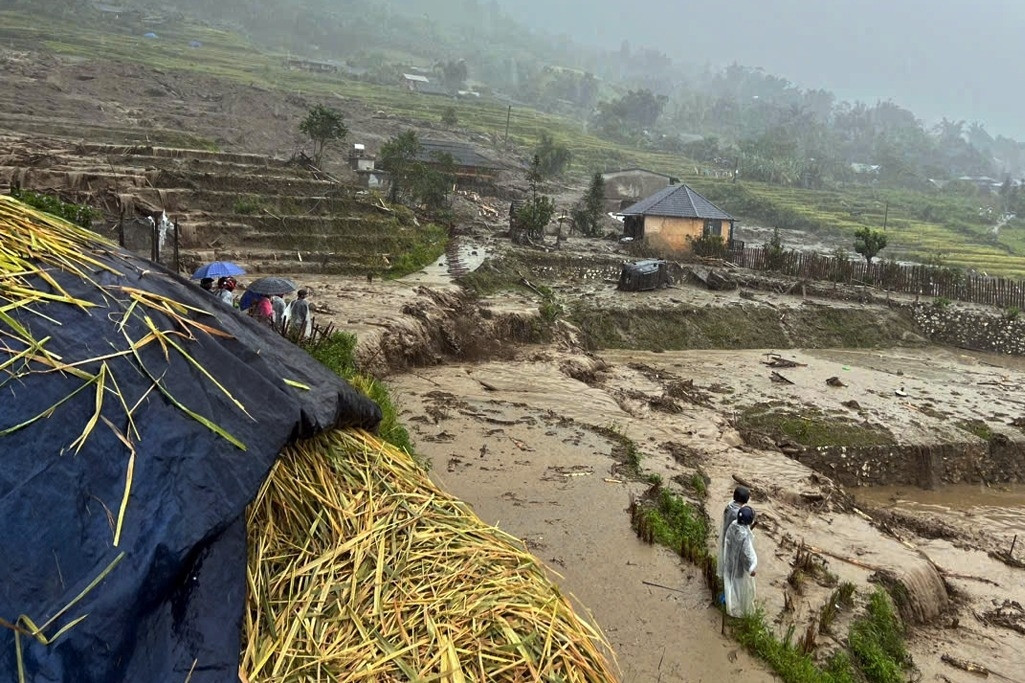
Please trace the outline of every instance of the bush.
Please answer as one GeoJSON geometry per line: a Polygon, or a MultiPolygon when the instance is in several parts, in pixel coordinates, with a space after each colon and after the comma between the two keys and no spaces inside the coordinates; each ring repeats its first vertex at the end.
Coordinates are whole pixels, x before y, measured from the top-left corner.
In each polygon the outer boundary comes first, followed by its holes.
{"type": "Polygon", "coordinates": [[[99,216],[98,212],[88,206],[64,201],[58,196],[31,191],[12,188],[10,194],[16,199],[39,210],[53,215],[85,228],[91,228],[93,220],[99,216]]]}

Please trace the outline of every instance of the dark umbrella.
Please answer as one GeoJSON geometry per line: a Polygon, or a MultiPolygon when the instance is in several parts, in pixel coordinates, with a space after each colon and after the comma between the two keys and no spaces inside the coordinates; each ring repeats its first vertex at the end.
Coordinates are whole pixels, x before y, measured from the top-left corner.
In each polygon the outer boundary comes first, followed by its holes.
{"type": "Polygon", "coordinates": [[[236,264],[231,262],[222,262],[218,261],[202,266],[193,274],[192,279],[198,279],[209,278],[216,279],[222,277],[228,277],[246,274],[245,270],[236,264]]]}
{"type": "Polygon", "coordinates": [[[246,289],[253,292],[266,296],[282,295],[296,290],[297,286],[294,282],[286,278],[276,277],[265,277],[256,280],[248,285],[246,289]]]}

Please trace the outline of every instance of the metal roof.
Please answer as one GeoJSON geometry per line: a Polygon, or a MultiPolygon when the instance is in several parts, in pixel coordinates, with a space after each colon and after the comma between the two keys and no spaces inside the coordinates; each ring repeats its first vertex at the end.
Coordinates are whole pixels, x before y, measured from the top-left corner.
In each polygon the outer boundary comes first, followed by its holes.
{"type": "Polygon", "coordinates": [[[684,185],[672,185],[641,201],[619,212],[622,215],[645,215],[671,217],[725,220],[734,220],[732,216],[717,207],[704,197],[688,186],[684,185]]]}
{"type": "Polygon", "coordinates": [[[417,157],[418,161],[432,162],[437,161],[439,156],[447,154],[451,156],[456,166],[463,167],[471,167],[493,169],[500,169],[502,166],[478,153],[473,147],[465,143],[429,140],[420,140],[421,152],[417,157]]]}

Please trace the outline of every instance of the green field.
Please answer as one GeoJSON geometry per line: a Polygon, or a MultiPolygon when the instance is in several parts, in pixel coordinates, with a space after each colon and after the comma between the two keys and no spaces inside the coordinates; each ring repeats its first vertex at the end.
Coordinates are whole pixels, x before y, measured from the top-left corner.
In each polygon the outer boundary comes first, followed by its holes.
{"type": "Polygon", "coordinates": [[[405,120],[439,121],[444,108],[455,107],[461,131],[488,136],[494,153],[526,158],[543,130],[572,150],[571,179],[581,181],[593,171],[637,166],[677,175],[745,222],[847,236],[853,249],[853,232],[864,225],[882,229],[885,215],[891,245],[881,256],[943,262],[949,266],[972,268],[992,274],[1025,276],[1025,219],[1010,222],[997,237],[991,233],[996,217],[979,213],[997,198],[964,196],[939,190],[924,192],[862,187],[839,190],[809,190],[745,181],[736,184],[695,174],[700,165],[677,154],[649,151],[611,142],[585,132],[583,123],[514,105],[509,130],[509,149],[504,148],[507,105],[493,101],[461,101],[411,94],[401,88],[350,80],[336,74],[317,74],[285,69],[284,56],[260,49],[236,34],[187,23],[155,29],[162,37],[155,41],[142,38],[143,29],[115,33],[96,19],[39,17],[26,12],[0,11],[0,42],[17,49],[48,49],[66,56],[138,62],[164,70],[196,72],[266,88],[318,96],[360,100],[368,107],[405,120]],[[198,50],[187,47],[193,39],[204,43],[198,50]]]}

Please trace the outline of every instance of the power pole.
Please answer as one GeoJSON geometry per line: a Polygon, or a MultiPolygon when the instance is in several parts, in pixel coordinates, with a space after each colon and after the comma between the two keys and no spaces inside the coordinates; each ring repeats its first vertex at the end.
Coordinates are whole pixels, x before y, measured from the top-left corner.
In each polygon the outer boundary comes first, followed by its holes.
{"type": "Polygon", "coordinates": [[[888,218],[888,207],[889,205],[888,200],[885,204],[884,213],[884,220],[883,231],[885,232],[887,228],[888,218]]]}
{"type": "Polygon", "coordinates": [[[505,142],[504,144],[507,149],[508,145],[509,134],[511,119],[511,111],[512,107],[509,105],[507,113],[507,121],[505,133],[505,142]]]}

